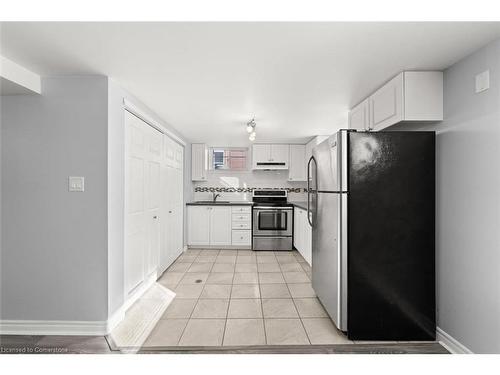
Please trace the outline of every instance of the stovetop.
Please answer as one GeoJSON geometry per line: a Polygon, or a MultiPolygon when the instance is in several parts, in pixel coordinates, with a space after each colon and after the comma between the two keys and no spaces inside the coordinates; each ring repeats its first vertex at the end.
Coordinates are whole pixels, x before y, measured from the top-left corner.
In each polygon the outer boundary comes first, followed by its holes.
{"type": "Polygon", "coordinates": [[[286,190],[280,189],[255,189],[253,192],[253,198],[252,198],[254,206],[281,207],[290,207],[294,205],[288,203],[287,198],[288,194],[286,190]]]}

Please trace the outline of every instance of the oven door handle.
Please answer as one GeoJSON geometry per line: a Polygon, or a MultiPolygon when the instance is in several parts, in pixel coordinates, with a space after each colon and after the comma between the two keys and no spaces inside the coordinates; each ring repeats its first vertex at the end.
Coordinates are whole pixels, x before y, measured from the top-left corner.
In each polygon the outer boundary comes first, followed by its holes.
{"type": "Polygon", "coordinates": [[[287,236],[271,235],[273,236],[265,235],[253,235],[254,238],[274,238],[272,239],[277,238],[290,238],[293,236],[291,235],[287,236]]]}

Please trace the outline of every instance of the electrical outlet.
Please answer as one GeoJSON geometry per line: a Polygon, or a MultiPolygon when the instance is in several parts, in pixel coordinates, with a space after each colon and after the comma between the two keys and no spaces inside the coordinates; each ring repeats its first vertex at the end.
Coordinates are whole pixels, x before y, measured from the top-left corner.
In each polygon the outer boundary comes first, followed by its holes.
{"type": "Polygon", "coordinates": [[[69,192],[84,192],[84,177],[69,176],[68,179],[68,186],[69,192]]]}
{"type": "Polygon", "coordinates": [[[489,70],[487,70],[475,76],[475,92],[478,93],[489,89],[490,85],[489,80],[489,70]]]}

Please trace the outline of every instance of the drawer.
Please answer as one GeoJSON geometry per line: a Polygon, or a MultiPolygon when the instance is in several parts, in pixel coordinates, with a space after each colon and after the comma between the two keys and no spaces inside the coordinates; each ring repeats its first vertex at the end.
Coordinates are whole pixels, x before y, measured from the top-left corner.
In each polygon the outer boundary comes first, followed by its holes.
{"type": "Polygon", "coordinates": [[[249,230],[251,229],[251,223],[249,222],[237,221],[233,221],[232,224],[232,229],[249,230]]]}
{"type": "Polygon", "coordinates": [[[232,213],[246,213],[250,214],[251,212],[251,206],[232,206],[232,213]]]}
{"type": "Polygon", "coordinates": [[[246,213],[235,213],[233,212],[232,216],[232,220],[233,222],[242,221],[250,222],[251,220],[251,215],[246,213]]]}
{"type": "Polygon", "coordinates": [[[232,245],[245,245],[250,246],[251,244],[251,231],[249,230],[233,230],[232,233],[232,245]]]}

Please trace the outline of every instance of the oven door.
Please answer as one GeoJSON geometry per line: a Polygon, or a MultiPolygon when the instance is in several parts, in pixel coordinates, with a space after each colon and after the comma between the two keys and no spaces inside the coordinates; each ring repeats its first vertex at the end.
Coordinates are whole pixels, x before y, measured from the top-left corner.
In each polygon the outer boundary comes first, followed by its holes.
{"type": "Polygon", "coordinates": [[[253,236],[292,236],[293,222],[293,208],[289,207],[285,208],[267,207],[254,207],[253,212],[253,236]]]}

